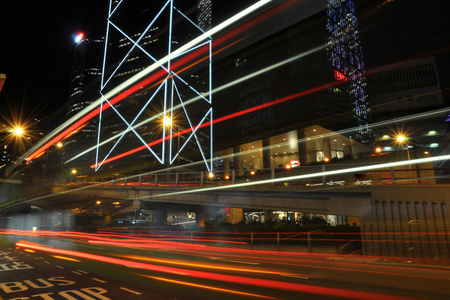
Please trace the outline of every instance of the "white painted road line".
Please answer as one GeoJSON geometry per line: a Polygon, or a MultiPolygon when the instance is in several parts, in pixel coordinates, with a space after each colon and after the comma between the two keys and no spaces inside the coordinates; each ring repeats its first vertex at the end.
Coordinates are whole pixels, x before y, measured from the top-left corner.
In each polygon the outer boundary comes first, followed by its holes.
{"type": "Polygon", "coordinates": [[[55,265],[57,268],[64,269],[64,267],[57,265],[55,265]]]}
{"type": "Polygon", "coordinates": [[[73,273],[78,275],[82,275],[84,274],[76,271],[70,271],[73,273]]]}
{"type": "Polygon", "coordinates": [[[128,292],[138,295],[141,295],[141,293],[136,291],[133,291],[133,290],[122,287],[119,288],[121,289],[128,292]]]}
{"type": "Polygon", "coordinates": [[[229,262],[244,264],[255,265],[259,265],[260,263],[251,262],[241,261],[230,260],[219,257],[209,257],[209,259],[213,260],[229,262]]]}
{"type": "Polygon", "coordinates": [[[100,279],[94,278],[91,279],[101,283],[106,283],[106,281],[100,279]]]}
{"type": "Polygon", "coordinates": [[[297,278],[304,279],[309,279],[309,277],[308,276],[294,275],[284,274],[280,274],[280,276],[287,277],[297,278]]]}
{"type": "Polygon", "coordinates": [[[88,272],[83,270],[76,270],[81,273],[88,274],[88,272]]]}

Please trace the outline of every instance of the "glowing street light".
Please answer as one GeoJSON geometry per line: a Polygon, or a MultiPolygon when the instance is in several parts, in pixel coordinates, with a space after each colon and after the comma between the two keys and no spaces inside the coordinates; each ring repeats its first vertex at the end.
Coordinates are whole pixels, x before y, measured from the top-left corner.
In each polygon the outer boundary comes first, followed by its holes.
{"type": "Polygon", "coordinates": [[[171,118],[166,116],[163,121],[164,125],[169,126],[172,124],[172,120],[171,118]]]}
{"type": "Polygon", "coordinates": [[[399,144],[403,146],[404,143],[406,146],[408,160],[410,160],[410,156],[408,144],[405,136],[401,134],[399,134],[396,139],[396,140],[399,144]]]}
{"type": "Polygon", "coordinates": [[[76,169],[72,169],[71,172],[72,174],[76,174],[77,172],[77,170],[76,169]]]}
{"type": "Polygon", "coordinates": [[[21,136],[24,132],[22,128],[18,127],[13,129],[13,133],[18,136],[21,136]]]}
{"type": "Polygon", "coordinates": [[[57,148],[62,148],[63,146],[62,142],[59,142],[56,144],[57,148]]]}
{"type": "MultiPolygon", "coordinates": [[[[406,144],[406,148],[407,156],[408,161],[410,161],[410,156],[408,144],[405,136],[401,134],[399,134],[398,136],[397,134],[396,141],[401,145],[406,144]]],[[[411,173],[411,166],[409,163],[409,172],[411,173]]],[[[411,174],[409,175],[411,176],[411,174]]]]}

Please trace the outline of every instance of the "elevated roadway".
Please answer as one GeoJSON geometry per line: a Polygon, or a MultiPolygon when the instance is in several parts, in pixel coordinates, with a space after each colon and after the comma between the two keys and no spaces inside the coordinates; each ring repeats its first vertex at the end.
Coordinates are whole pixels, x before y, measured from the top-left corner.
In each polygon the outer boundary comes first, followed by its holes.
{"type": "Polygon", "coordinates": [[[99,200],[105,205],[121,202],[122,209],[130,211],[144,206],[151,209],[180,211],[184,208],[201,214],[203,209],[231,207],[255,210],[279,210],[358,217],[362,234],[364,253],[368,255],[438,258],[450,259],[450,210],[450,185],[433,184],[387,185],[324,185],[320,186],[290,185],[225,186],[218,184],[213,186],[160,186],[95,184],[54,186],[50,189],[36,189],[36,187],[22,187],[19,194],[15,188],[17,198],[7,203],[2,203],[2,214],[20,207],[33,205],[42,209],[53,210],[64,209],[73,210],[83,204],[94,203],[99,200]]]}

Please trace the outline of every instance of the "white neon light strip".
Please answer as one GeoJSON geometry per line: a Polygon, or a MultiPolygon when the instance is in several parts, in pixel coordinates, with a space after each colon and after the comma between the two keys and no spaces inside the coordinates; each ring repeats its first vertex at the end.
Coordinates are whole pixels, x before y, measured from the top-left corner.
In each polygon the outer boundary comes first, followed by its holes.
{"type": "MultiPolygon", "coordinates": [[[[203,33],[205,33],[205,31],[196,24],[185,15],[179,10],[175,7],[174,8],[175,10],[188,21],[203,33]]],[[[211,37],[210,38],[211,40],[211,37]]]]}
{"type": "MultiPolygon", "coordinates": [[[[137,74],[112,90],[105,95],[108,99],[112,99],[116,95],[136,82],[145,77],[159,67],[160,64],[163,64],[173,57],[178,55],[202,42],[203,40],[208,39],[215,34],[223,30],[249,15],[253,12],[274,1],[275,0],[260,0],[258,2],[218,25],[203,34],[187,44],[181,47],[168,56],[159,61],[159,64],[154,64],[146,69],[137,74]]],[[[58,127],[42,139],[23,155],[23,157],[27,157],[36,151],[60,132],[87,114],[96,109],[101,105],[102,97],[101,97],[95,101],[58,127]]]]}
{"type": "MultiPolygon", "coordinates": [[[[203,158],[205,159],[205,157],[197,136],[197,130],[202,124],[210,112],[212,112],[212,108],[210,108],[210,109],[205,115],[196,128],[191,132],[189,136],[184,143],[180,148],[177,153],[178,154],[173,157],[173,160],[171,156],[171,160],[170,163],[173,163],[179,154],[185,147],[190,140],[192,136],[194,136],[196,140],[203,158]]],[[[180,101],[180,104],[183,110],[187,120],[190,128],[193,128],[192,123],[189,117],[189,115],[183,103],[182,98],[174,81],[173,83],[173,87],[180,101]]],[[[173,98],[172,100],[172,107],[173,109],[173,98]]],[[[171,135],[171,142],[172,140],[172,133],[171,135]]],[[[176,94],[172,92],[172,95],[176,94]]],[[[207,166],[208,170],[209,170],[208,164],[207,166]]],[[[172,125],[174,123],[171,123],[171,127],[172,125]]],[[[173,114],[173,110],[172,109],[172,114],[173,114]]],[[[172,126],[171,129],[172,131],[172,126]]]]}
{"type": "MultiPolygon", "coordinates": [[[[144,141],[140,135],[135,131],[133,125],[144,111],[154,98],[156,94],[160,91],[161,87],[166,83],[164,81],[153,94],[151,97],[135,117],[131,123],[128,123],[124,117],[120,114],[114,106],[110,104],[110,106],[117,114],[127,126],[127,129],[123,131],[121,135],[118,140],[110,150],[110,151],[99,165],[97,160],[96,162],[96,166],[95,170],[97,171],[104,162],[109,156],[125,135],[130,131],[132,131],[137,137],[160,162],[161,162],[160,158],[156,155],[154,151],[148,146],[146,141],[144,141]]],[[[106,98],[105,99],[106,102],[110,103],[106,98]]],[[[98,152],[100,151],[97,151],[96,157],[98,157],[98,152]]],[[[99,137],[100,135],[100,129],[98,135],[99,137]]]]}
{"type": "MultiPolygon", "coordinates": [[[[111,25],[122,34],[131,42],[133,43],[133,46],[124,57],[117,67],[111,74],[108,79],[104,84],[102,84],[101,88],[102,90],[105,86],[113,77],[117,71],[122,65],[133,50],[137,47],[147,55],[157,64],[157,60],[141,47],[138,43],[144,38],[146,33],[150,30],[154,23],[157,19],[162,13],[167,6],[170,1],[168,1],[158,13],[155,17],[150,23],[144,31],[136,42],[122,31],[121,29],[108,19],[108,28],[109,30],[109,25],[111,25]]],[[[105,50],[104,56],[106,60],[107,51],[105,50]]],[[[168,72],[161,64],[160,67],[164,69],[168,72]]],[[[108,40],[106,40],[105,43],[108,44],[108,40]]],[[[102,73],[102,77],[103,77],[105,73],[102,73]]]]}
{"type": "MultiPolygon", "coordinates": [[[[329,171],[293,176],[274,179],[263,180],[255,182],[248,182],[232,185],[226,185],[222,186],[212,187],[190,190],[186,190],[177,192],[160,194],[153,194],[152,197],[158,197],[182,194],[205,192],[210,191],[219,190],[249,186],[256,185],[269,184],[279,182],[293,181],[325,176],[336,175],[350,173],[355,173],[363,171],[367,171],[408,165],[439,161],[448,160],[450,159],[450,155],[443,155],[445,156],[430,157],[396,162],[384,163],[376,165],[371,165],[349,168],[338,170],[329,171]]],[[[142,200],[149,197],[141,197],[142,200]]]]}
{"type": "MultiPolygon", "coordinates": [[[[173,5],[173,0],[171,0],[161,9],[157,15],[147,27],[145,31],[135,43],[130,37],[129,37],[118,27],[110,21],[108,22],[129,40],[133,42],[133,46],[125,56],[122,61],[113,73],[110,78],[111,79],[124,62],[131,52],[137,47],[150,57],[154,62],[159,63],[149,53],[138,44],[145,34],[151,27],[156,20],[167,6],[170,1],[169,41],[168,50],[169,54],[171,53],[172,41],[172,28],[174,8],[173,5]]],[[[142,110],[130,125],[121,114],[111,105],[112,108],[128,127],[119,138],[117,142],[113,146],[100,164],[96,160],[96,166],[95,170],[96,172],[110,155],[125,135],[125,134],[131,130],[151,152],[155,156],[156,156],[152,150],[137,132],[132,127],[140,114],[142,113],[142,110]]],[[[173,152],[173,122],[171,122],[169,140],[169,163],[172,163],[179,154],[180,149],[174,157],[173,152]]],[[[160,65],[160,67],[168,73],[171,73],[186,85],[199,96],[201,96],[201,94],[175,73],[170,71],[171,69],[171,59],[169,59],[167,69],[160,65]]],[[[170,114],[170,118],[173,119],[174,88],[176,88],[174,77],[170,79],[171,85],[170,114]]],[[[167,93],[165,93],[164,104],[164,109],[163,113],[165,118],[167,113],[166,109],[167,107],[167,93]]],[[[205,42],[182,53],[184,55],[209,42],[205,42]]],[[[204,32],[184,15],[178,11],[181,15],[202,32],[204,32]]],[[[201,145],[197,143],[203,158],[205,158],[201,145]]],[[[98,157],[100,143],[97,143],[97,153],[96,157],[98,157]]],[[[166,87],[165,91],[167,91],[167,81],[170,77],[166,77],[165,81],[166,87]]],[[[163,141],[163,154],[165,153],[165,141],[163,141]]],[[[182,105],[182,99],[177,89],[178,96],[182,105]]],[[[189,119],[188,112],[182,106],[188,119],[189,119]]],[[[210,160],[214,156],[212,155],[213,151],[211,147],[210,160]]],[[[163,155],[162,161],[164,164],[165,155],[163,155]]],[[[196,139],[198,143],[197,135],[194,133],[196,139]]],[[[211,73],[209,77],[211,82],[211,73]]],[[[210,90],[208,94],[212,94],[210,90]]],[[[105,99],[110,104],[106,97],[105,99]]],[[[163,131],[165,134],[165,127],[163,131]]],[[[109,80],[108,81],[104,84],[107,84],[109,80]]],[[[207,166],[209,165],[205,162],[207,166]]]]}
{"type": "MultiPolygon", "coordinates": [[[[120,1],[116,6],[112,12],[110,12],[108,19],[113,13],[114,15],[114,13],[123,2],[125,0],[120,0],[120,1]]],[[[112,5],[113,0],[110,0],[110,5],[112,5]]]]}

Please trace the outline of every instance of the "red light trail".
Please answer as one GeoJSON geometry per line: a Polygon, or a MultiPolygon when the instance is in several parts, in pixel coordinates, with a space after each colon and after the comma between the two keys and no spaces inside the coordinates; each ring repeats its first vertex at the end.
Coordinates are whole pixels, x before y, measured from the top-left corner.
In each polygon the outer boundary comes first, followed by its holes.
{"type": "MultiPolygon", "coordinates": [[[[223,122],[249,113],[263,109],[285,102],[296,99],[309,94],[337,85],[341,84],[341,82],[332,82],[317,87],[288,96],[246,109],[216,119],[211,122],[206,122],[197,127],[199,128],[203,128],[212,124],[223,122]]],[[[141,146],[105,160],[102,164],[105,164],[119,159],[138,152],[143,150],[147,148],[163,142],[171,138],[191,132],[195,129],[189,128],[173,134],[171,136],[167,136],[151,142],[146,145],[141,146]]],[[[95,168],[98,166],[95,164],[90,166],[90,168],[95,168]]]]}
{"type": "Polygon", "coordinates": [[[324,287],[320,286],[286,282],[264,279],[240,276],[222,274],[186,269],[157,265],[110,257],[70,250],[51,248],[35,244],[23,242],[17,242],[16,246],[21,248],[52,253],[56,253],[59,255],[65,255],[118,265],[146,270],[172,274],[195,278],[211,280],[269,288],[281,290],[285,290],[303,293],[329,296],[350,299],[382,299],[395,300],[412,299],[404,297],[387,295],[376,293],[351,290],[345,289],[324,287]]]}
{"type": "MultiPolygon", "coordinates": [[[[142,87],[147,86],[156,82],[168,74],[165,70],[160,70],[146,79],[134,85],[112,99],[101,108],[93,110],[84,116],[54,137],[49,141],[26,157],[25,160],[30,161],[36,158],[40,154],[78,128],[98,115],[112,105],[116,104],[127,97],[141,90],[142,87]]],[[[254,26],[262,22],[268,18],[282,10],[287,9],[291,4],[282,4],[275,9],[272,9],[259,16],[232,30],[214,40],[213,45],[215,47],[219,46],[225,42],[254,26]]],[[[186,56],[183,60],[175,61],[172,65],[173,69],[181,68],[184,63],[193,60],[206,53],[208,47],[200,47],[200,48],[186,56]]]]}

